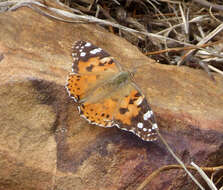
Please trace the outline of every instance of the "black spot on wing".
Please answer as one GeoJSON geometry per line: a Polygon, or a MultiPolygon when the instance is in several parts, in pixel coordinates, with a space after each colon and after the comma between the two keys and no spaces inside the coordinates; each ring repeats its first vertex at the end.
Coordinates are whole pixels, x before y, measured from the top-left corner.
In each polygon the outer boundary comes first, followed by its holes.
{"type": "Polygon", "coordinates": [[[120,108],[119,111],[121,114],[124,114],[129,111],[128,108],[120,108]]]}
{"type": "Polygon", "coordinates": [[[91,72],[94,67],[93,65],[92,65],[91,65],[85,69],[90,72],[90,70],[91,72]]]}
{"type": "Polygon", "coordinates": [[[130,99],[129,102],[129,104],[134,104],[134,100],[132,99],[130,99]]]}
{"type": "Polygon", "coordinates": [[[141,96],[141,95],[138,91],[135,95],[135,97],[137,97],[141,96]]]}
{"type": "Polygon", "coordinates": [[[103,66],[106,65],[107,62],[103,63],[101,63],[100,61],[99,66],[103,66]]]}

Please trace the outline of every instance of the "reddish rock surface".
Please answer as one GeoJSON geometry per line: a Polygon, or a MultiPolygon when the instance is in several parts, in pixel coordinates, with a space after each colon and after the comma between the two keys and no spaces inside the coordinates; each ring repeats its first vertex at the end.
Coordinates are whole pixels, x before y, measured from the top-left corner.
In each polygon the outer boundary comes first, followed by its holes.
{"type": "MultiPolygon", "coordinates": [[[[146,57],[131,44],[95,25],[70,24],[48,19],[25,7],[14,12],[0,13],[0,71],[0,125],[1,129],[0,138],[0,190],[15,190],[26,189],[46,190],[50,189],[59,190],[75,189],[82,190],[135,190],[151,172],[164,165],[176,163],[161,142],[144,142],[132,134],[113,128],[106,129],[90,125],[79,117],[75,103],[68,96],[64,87],[68,73],[71,71],[72,59],[70,55],[73,42],[80,39],[92,42],[107,51],[126,68],[131,68],[138,62],[151,63],[137,70],[135,77],[137,82],[147,96],[153,109],[156,113],[161,133],[173,149],[187,165],[191,160],[201,166],[216,166],[223,163],[222,143],[223,135],[223,78],[214,73],[216,83],[212,82],[204,71],[181,67],[161,65],[146,57]]],[[[182,170],[171,170],[156,177],[145,189],[155,190],[164,189],[192,189],[195,185],[185,174],[182,170]]]]}

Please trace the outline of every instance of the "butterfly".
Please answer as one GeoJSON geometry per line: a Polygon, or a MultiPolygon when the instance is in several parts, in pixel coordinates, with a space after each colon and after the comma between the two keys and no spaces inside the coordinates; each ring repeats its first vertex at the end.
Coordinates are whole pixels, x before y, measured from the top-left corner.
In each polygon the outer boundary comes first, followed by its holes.
{"type": "Polygon", "coordinates": [[[115,126],[123,130],[129,131],[135,134],[143,140],[146,141],[152,141],[157,139],[157,134],[158,126],[155,120],[154,114],[141,90],[133,81],[133,77],[132,73],[122,69],[121,65],[114,60],[107,52],[89,42],[81,41],[74,42],[72,49],[72,53],[73,61],[72,72],[69,74],[66,86],[67,91],[70,97],[74,99],[78,104],[78,109],[81,117],[87,120],[90,124],[94,124],[103,127],[111,127],[115,126]]]}

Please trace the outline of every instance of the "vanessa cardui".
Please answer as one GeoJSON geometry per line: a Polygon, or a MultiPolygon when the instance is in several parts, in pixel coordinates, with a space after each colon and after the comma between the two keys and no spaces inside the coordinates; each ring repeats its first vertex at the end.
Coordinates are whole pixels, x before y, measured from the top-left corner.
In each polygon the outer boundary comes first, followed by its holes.
{"type": "Polygon", "coordinates": [[[129,131],[135,134],[145,141],[151,141],[156,140],[157,136],[156,128],[158,128],[152,111],[149,106],[145,97],[141,91],[133,81],[131,73],[127,71],[123,71],[120,65],[114,61],[112,57],[108,53],[88,42],[82,41],[78,41],[74,44],[72,56],[74,60],[72,69],[73,73],[70,73],[66,87],[69,94],[79,105],[78,107],[80,115],[92,124],[95,124],[102,127],[111,127],[116,126],[121,129],[129,131]]]}

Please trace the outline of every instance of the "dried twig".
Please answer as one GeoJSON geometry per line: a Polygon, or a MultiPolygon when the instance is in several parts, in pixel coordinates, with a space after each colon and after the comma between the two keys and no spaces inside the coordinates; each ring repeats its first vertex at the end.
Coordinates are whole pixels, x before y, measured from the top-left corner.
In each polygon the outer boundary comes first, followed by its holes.
{"type": "Polygon", "coordinates": [[[214,4],[209,2],[205,0],[195,0],[193,1],[203,6],[208,8],[212,7],[212,9],[217,10],[223,11],[223,6],[221,5],[214,4]]]}
{"type": "Polygon", "coordinates": [[[131,33],[137,33],[142,34],[151,38],[156,38],[157,40],[164,41],[170,41],[178,43],[178,44],[189,45],[188,43],[183,42],[170,38],[156,34],[140,31],[123,26],[119,24],[108,21],[103,20],[92,16],[74,14],[67,11],[62,10],[55,8],[49,7],[37,1],[33,0],[24,0],[20,1],[12,1],[16,4],[9,9],[10,11],[14,11],[21,7],[27,7],[32,8],[32,9],[40,14],[45,16],[49,18],[64,22],[73,23],[89,24],[91,23],[98,24],[106,26],[112,26],[128,32],[131,33]],[[55,16],[44,11],[37,7],[35,7],[38,6],[44,8],[60,16],[62,16],[71,19],[75,19],[73,20],[66,20],[57,16],[55,16]],[[35,6],[32,5],[37,5],[35,6]]]}
{"type": "MultiPolygon", "coordinates": [[[[183,51],[187,50],[198,49],[206,51],[208,51],[208,50],[203,48],[211,46],[218,44],[223,43],[223,40],[218,40],[220,41],[212,42],[200,45],[194,45],[182,47],[176,48],[170,48],[163,50],[161,50],[153,52],[146,52],[145,55],[152,55],[168,52],[176,52],[183,51]]],[[[217,54],[218,55],[214,55],[217,56],[222,57],[221,55],[217,54]]]]}
{"type": "MultiPolygon", "coordinates": [[[[212,38],[217,34],[223,30],[223,23],[221,24],[214,30],[210,33],[198,43],[197,44],[197,45],[201,45],[204,44],[212,38]]],[[[192,53],[195,51],[193,50],[191,50],[185,54],[177,64],[178,66],[182,64],[186,59],[188,59],[189,56],[193,54],[192,53]]]]}
{"type": "Polygon", "coordinates": [[[223,77],[223,71],[222,71],[211,65],[208,65],[209,68],[214,71],[222,75],[223,77]]]}
{"type": "MultiPolygon", "coordinates": [[[[165,166],[164,166],[158,169],[153,172],[145,179],[143,183],[141,183],[139,187],[135,190],[141,190],[147,185],[157,176],[161,173],[165,171],[168,171],[174,169],[182,169],[184,168],[180,165],[167,165],[165,166]]],[[[215,172],[221,170],[223,170],[223,166],[220,166],[216,167],[200,167],[203,171],[210,172],[215,172]]],[[[195,167],[191,166],[184,166],[188,169],[197,171],[197,169],[195,167]]]]}
{"type": "Polygon", "coordinates": [[[205,190],[202,186],[194,177],[188,170],[185,166],[183,162],[178,158],[169,146],[165,140],[159,132],[157,129],[158,136],[159,136],[161,140],[164,144],[168,150],[175,159],[182,167],[185,171],[195,183],[201,190],[205,190]]]}

